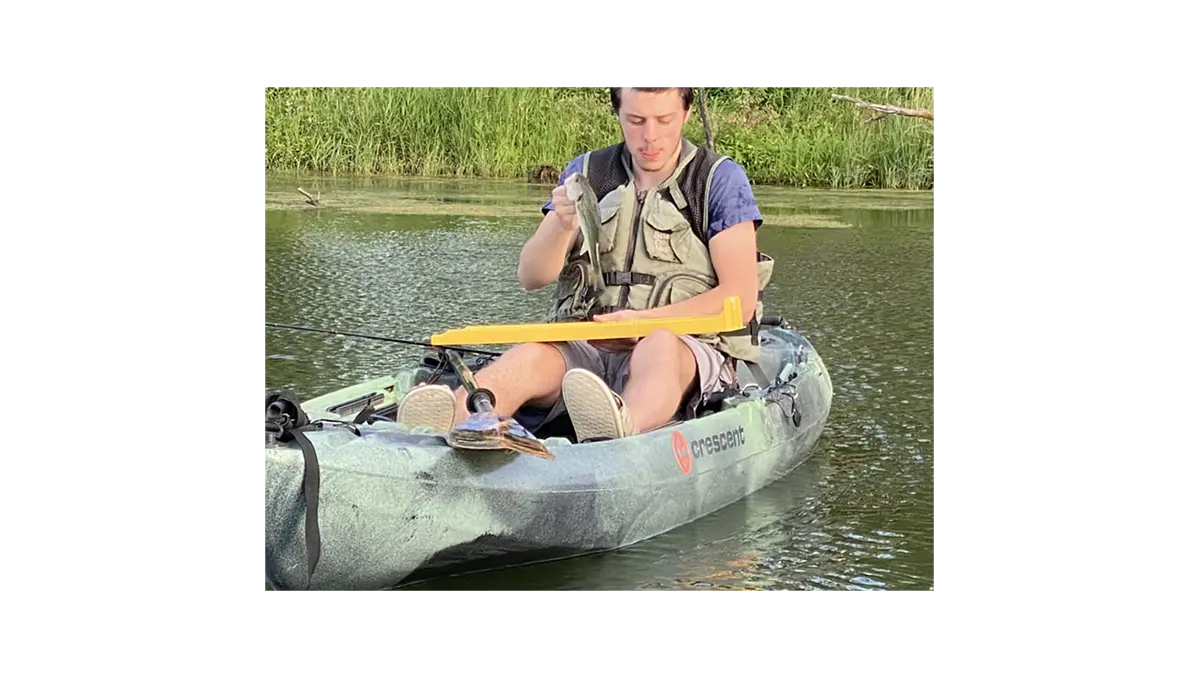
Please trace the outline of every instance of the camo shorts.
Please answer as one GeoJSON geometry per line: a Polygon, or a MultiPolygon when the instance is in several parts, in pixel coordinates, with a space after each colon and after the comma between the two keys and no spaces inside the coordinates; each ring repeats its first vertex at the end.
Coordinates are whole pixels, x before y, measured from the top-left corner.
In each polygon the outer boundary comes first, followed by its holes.
{"type": "MultiPolygon", "coordinates": [[[[602,351],[585,341],[551,343],[563,355],[567,370],[578,368],[586,369],[600,376],[614,392],[621,394],[628,380],[631,351],[616,353],[602,351]]],[[[691,351],[696,361],[698,373],[698,387],[691,393],[686,395],[680,409],[684,409],[689,400],[728,388],[735,383],[736,377],[733,360],[711,346],[686,335],[678,336],[691,351]]],[[[555,418],[566,409],[561,395],[547,416],[547,420],[555,418]]]]}

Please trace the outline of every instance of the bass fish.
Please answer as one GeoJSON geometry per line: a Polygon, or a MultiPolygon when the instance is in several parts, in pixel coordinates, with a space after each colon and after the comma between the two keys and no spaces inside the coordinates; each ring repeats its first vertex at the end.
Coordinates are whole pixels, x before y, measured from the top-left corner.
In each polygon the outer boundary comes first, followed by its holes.
{"type": "Polygon", "coordinates": [[[602,272],[600,267],[598,246],[599,230],[601,221],[597,198],[587,179],[579,173],[574,173],[564,181],[567,191],[567,196],[575,205],[580,231],[583,237],[585,250],[590,258],[585,282],[587,287],[592,293],[599,293],[605,289],[602,272]]]}

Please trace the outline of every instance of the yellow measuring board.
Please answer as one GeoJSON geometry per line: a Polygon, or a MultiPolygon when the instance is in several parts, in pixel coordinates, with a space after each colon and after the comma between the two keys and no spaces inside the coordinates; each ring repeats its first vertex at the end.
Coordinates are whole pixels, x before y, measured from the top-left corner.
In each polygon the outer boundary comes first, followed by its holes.
{"type": "Polygon", "coordinates": [[[525,324],[469,326],[450,330],[430,337],[433,345],[476,345],[628,338],[643,337],[658,329],[665,329],[678,334],[704,334],[734,331],[744,327],[740,298],[735,296],[725,298],[723,310],[719,315],[607,322],[585,321],[525,324]]]}

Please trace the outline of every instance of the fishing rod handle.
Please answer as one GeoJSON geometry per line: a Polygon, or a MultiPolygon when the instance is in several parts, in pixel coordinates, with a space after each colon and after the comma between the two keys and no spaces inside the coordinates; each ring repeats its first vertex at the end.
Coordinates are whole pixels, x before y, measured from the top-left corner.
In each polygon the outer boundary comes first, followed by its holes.
{"type": "Polygon", "coordinates": [[[472,372],[455,350],[445,349],[443,353],[456,372],[462,385],[467,391],[467,408],[472,414],[481,412],[488,413],[493,412],[495,405],[495,396],[490,390],[478,387],[475,381],[472,372]]]}

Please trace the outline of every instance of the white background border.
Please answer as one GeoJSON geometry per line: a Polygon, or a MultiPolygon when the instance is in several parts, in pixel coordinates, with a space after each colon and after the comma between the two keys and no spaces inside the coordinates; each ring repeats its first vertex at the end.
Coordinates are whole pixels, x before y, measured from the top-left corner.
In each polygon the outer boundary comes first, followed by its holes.
{"type": "Polygon", "coordinates": [[[50,673],[70,667],[141,674],[277,671],[343,675],[426,672],[537,675],[745,675],[775,668],[779,674],[978,673],[980,668],[1113,666],[1126,653],[1144,670],[1159,662],[1180,632],[1149,615],[1125,635],[1130,592],[1189,586],[1189,560],[1169,555],[1186,535],[1167,526],[1196,508],[1171,486],[1194,478],[1194,366],[1181,323],[1195,318],[1194,209],[1174,210],[1196,157],[1194,123],[1148,90],[1174,84],[1159,70],[1131,65],[1124,40],[1144,40],[1164,64],[1186,62],[1170,35],[1181,22],[1162,21],[1151,34],[1139,20],[1014,4],[981,6],[962,17],[913,3],[852,3],[831,7],[743,2],[711,8],[658,2],[608,5],[444,3],[424,6],[296,3],[22,10],[9,25],[3,279],[7,293],[5,527],[11,662],[50,673]],[[264,86],[598,85],[674,82],[713,86],[936,86],[936,568],[934,593],[537,592],[260,593],[262,504],[261,421],[264,338],[264,86]],[[1128,652],[1148,640],[1158,647],[1146,657],[1128,652]]]}

